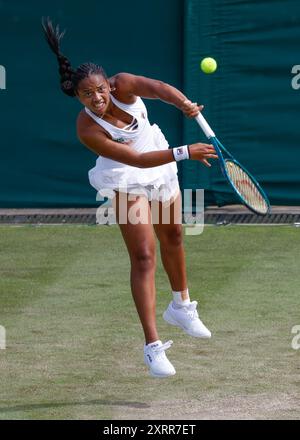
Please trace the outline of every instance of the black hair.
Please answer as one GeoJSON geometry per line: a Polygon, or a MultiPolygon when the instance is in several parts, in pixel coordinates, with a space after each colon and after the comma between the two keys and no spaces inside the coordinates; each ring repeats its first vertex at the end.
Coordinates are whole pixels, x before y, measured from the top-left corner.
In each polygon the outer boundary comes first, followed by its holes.
{"type": "Polygon", "coordinates": [[[69,60],[69,59],[60,52],[60,42],[66,31],[61,32],[58,25],[54,28],[51,21],[48,16],[45,22],[42,18],[42,25],[46,39],[51,49],[55,54],[57,58],[59,66],[60,82],[62,91],[69,96],[72,97],[76,96],[76,92],[80,81],[93,74],[101,74],[107,80],[107,75],[102,67],[96,64],[89,62],[81,64],[76,70],[73,69],[69,60]]]}

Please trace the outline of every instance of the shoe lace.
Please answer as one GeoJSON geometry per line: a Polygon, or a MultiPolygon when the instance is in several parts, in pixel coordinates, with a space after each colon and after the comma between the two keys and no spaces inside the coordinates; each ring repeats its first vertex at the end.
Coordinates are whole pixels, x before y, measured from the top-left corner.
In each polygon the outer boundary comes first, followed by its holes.
{"type": "Polygon", "coordinates": [[[194,301],[190,303],[190,304],[187,308],[187,314],[193,321],[193,319],[197,319],[199,315],[198,316],[197,308],[198,302],[196,301],[194,301]]]}
{"type": "Polygon", "coordinates": [[[159,354],[170,348],[173,343],[173,342],[174,341],[170,340],[160,346],[154,348],[153,351],[158,354],[159,354]]]}

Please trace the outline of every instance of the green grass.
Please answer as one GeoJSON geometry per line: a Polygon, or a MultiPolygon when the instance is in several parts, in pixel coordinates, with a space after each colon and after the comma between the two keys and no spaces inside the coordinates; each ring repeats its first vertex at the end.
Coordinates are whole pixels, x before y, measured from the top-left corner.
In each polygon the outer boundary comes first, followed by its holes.
{"type": "Polygon", "coordinates": [[[117,226],[106,227],[66,226],[0,227],[0,325],[5,326],[7,334],[7,350],[0,350],[0,419],[220,419],[224,418],[239,419],[300,419],[299,400],[299,351],[291,349],[292,327],[300,324],[299,303],[299,254],[300,230],[289,226],[277,227],[207,227],[201,236],[185,236],[185,241],[191,297],[198,300],[202,319],[212,331],[214,337],[210,341],[193,339],[164,322],[161,315],[170,300],[170,286],[159,262],[157,273],[157,311],[160,336],[163,340],[174,339],[174,344],[167,354],[178,372],[175,377],[162,380],[151,378],[143,362],[143,334],[132,302],[129,284],[129,263],[126,249],[117,226]]]}

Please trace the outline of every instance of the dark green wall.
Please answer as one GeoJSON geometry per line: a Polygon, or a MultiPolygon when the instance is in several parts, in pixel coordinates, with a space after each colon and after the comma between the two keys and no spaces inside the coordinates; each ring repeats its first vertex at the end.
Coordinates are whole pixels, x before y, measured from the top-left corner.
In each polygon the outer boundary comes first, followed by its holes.
{"type": "MultiPolygon", "coordinates": [[[[41,17],[49,15],[67,29],[63,44],[63,51],[76,66],[85,61],[93,61],[102,65],[110,76],[123,70],[160,79],[182,88],[183,0],[154,0],[148,1],[134,0],[113,2],[92,0],[81,2],[52,0],[47,2],[13,0],[0,2],[0,65],[5,66],[7,75],[6,90],[0,90],[1,165],[0,182],[0,207],[35,207],[92,206],[96,204],[96,193],[87,180],[87,172],[94,164],[96,156],[80,144],[75,135],[75,120],[80,107],[79,102],[64,95],[59,88],[56,60],[45,43],[40,24],[41,17]]],[[[178,110],[161,102],[147,101],[151,121],[158,122],[167,135],[170,144],[177,145],[181,142],[182,118],[178,110]]]]}
{"type": "MultiPolygon", "coordinates": [[[[221,141],[258,180],[267,192],[272,204],[293,205],[300,205],[300,91],[292,88],[292,67],[300,63],[300,0],[185,0],[184,88],[187,94],[194,100],[198,100],[205,105],[204,114],[221,141]],[[216,74],[208,75],[199,72],[199,60],[206,56],[213,56],[218,62],[219,66],[216,74]]],[[[229,186],[225,182],[217,166],[209,170],[194,162],[189,161],[183,164],[183,186],[190,188],[205,188],[206,203],[231,203],[236,201],[229,186]]],[[[198,138],[200,131],[193,121],[184,121],[184,137],[189,143],[198,138]]],[[[201,140],[205,139],[201,133],[201,140]]]]}
{"type": "MultiPolygon", "coordinates": [[[[300,164],[299,119],[300,89],[292,89],[292,66],[300,64],[300,2],[295,0],[139,0],[106,2],[93,0],[88,2],[60,1],[56,0],[44,2],[30,0],[26,1],[0,1],[0,64],[6,68],[6,90],[0,90],[1,167],[0,180],[0,207],[48,207],[95,206],[96,193],[88,184],[87,172],[94,164],[96,157],[78,142],[75,132],[75,120],[81,104],[62,94],[59,89],[56,61],[43,39],[40,23],[41,17],[49,15],[67,29],[62,48],[75,66],[86,61],[94,61],[103,65],[109,75],[125,71],[161,79],[183,89],[189,97],[205,105],[204,114],[223,143],[258,179],[265,189],[273,204],[298,205],[300,201],[300,164]],[[214,75],[204,75],[199,68],[199,62],[205,56],[214,56],[220,66],[214,75]]],[[[206,203],[234,203],[236,199],[222,177],[216,162],[210,171],[197,162],[187,161],[180,165],[182,188],[205,188],[206,203]]],[[[161,102],[148,100],[150,120],[159,124],[173,146],[205,139],[195,122],[184,119],[178,110],[161,102]]]]}

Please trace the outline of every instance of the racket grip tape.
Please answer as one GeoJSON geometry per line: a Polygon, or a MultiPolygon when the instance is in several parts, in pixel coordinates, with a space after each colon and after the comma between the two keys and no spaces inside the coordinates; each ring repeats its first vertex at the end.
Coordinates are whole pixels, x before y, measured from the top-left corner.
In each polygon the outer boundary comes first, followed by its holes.
{"type": "Polygon", "coordinates": [[[200,111],[197,116],[195,118],[196,121],[199,125],[203,131],[207,138],[215,137],[215,134],[205,119],[201,113],[200,111]]]}

